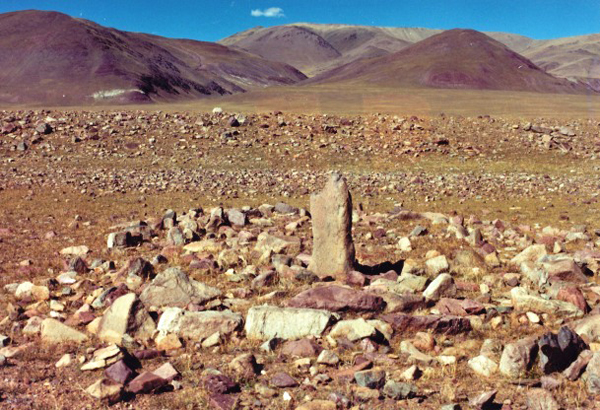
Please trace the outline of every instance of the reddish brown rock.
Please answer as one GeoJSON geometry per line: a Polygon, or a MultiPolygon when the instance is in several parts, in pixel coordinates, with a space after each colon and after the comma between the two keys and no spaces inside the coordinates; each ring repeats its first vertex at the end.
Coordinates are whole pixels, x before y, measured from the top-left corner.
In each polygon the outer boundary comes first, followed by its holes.
{"type": "Polygon", "coordinates": [[[313,340],[307,338],[295,341],[289,341],[284,344],[282,348],[282,354],[287,356],[304,357],[315,357],[319,355],[323,349],[320,345],[319,345],[313,340]]]}
{"type": "Polygon", "coordinates": [[[223,394],[236,393],[240,391],[240,386],[228,377],[224,375],[209,374],[203,378],[203,384],[206,390],[211,393],[216,394],[223,394]]]}
{"type": "Polygon", "coordinates": [[[238,399],[235,395],[225,394],[214,394],[210,396],[210,404],[212,408],[219,410],[232,410],[236,408],[238,399]]]}
{"type": "Polygon", "coordinates": [[[414,316],[402,314],[389,314],[382,317],[383,320],[392,325],[395,331],[402,333],[408,333],[426,330],[447,335],[452,335],[471,331],[472,329],[470,322],[467,318],[452,316],[430,315],[418,316],[414,316]]]}
{"type": "Polygon", "coordinates": [[[144,372],[132,380],[127,387],[128,391],[132,393],[137,394],[149,393],[158,389],[168,384],[168,381],[159,376],[158,376],[151,372],[144,372]]]}
{"type": "Polygon", "coordinates": [[[280,372],[276,374],[271,378],[271,385],[281,388],[287,388],[296,387],[299,385],[297,381],[289,375],[288,374],[283,372],[280,372]]]}
{"type": "Polygon", "coordinates": [[[580,284],[585,284],[589,282],[582,269],[571,259],[565,259],[549,263],[545,263],[544,267],[547,271],[550,283],[559,281],[570,282],[580,284]]]}
{"type": "Polygon", "coordinates": [[[171,363],[167,362],[162,365],[153,371],[152,373],[170,382],[174,380],[178,377],[179,377],[179,372],[175,369],[171,363]]]}
{"type": "Polygon", "coordinates": [[[108,378],[117,383],[124,385],[133,378],[134,374],[133,370],[126,364],[124,360],[120,360],[109,367],[105,370],[105,374],[108,378]]]}
{"type": "Polygon", "coordinates": [[[366,359],[358,361],[359,357],[356,363],[353,367],[346,369],[339,370],[333,373],[332,378],[336,379],[339,383],[345,383],[349,382],[354,379],[354,375],[356,372],[364,370],[372,367],[373,363],[366,359]]]}
{"type": "Polygon", "coordinates": [[[556,298],[559,300],[571,303],[576,306],[585,313],[589,313],[590,308],[582,292],[577,287],[571,286],[569,287],[565,287],[560,289],[558,293],[556,298]]]}
{"type": "Polygon", "coordinates": [[[340,286],[333,285],[331,286],[319,286],[300,293],[287,302],[289,307],[323,309],[333,311],[380,311],[385,307],[385,303],[382,297],[371,294],[361,291],[340,286]]]}
{"type": "Polygon", "coordinates": [[[366,285],[368,281],[367,276],[357,271],[350,271],[346,276],[346,280],[345,282],[347,285],[354,286],[362,287],[366,285]]]}
{"type": "Polygon", "coordinates": [[[445,315],[464,316],[482,313],[486,309],[481,303],[467,299],[463,300],[453,299],[447,298],[443,298],[434,306],[439,312],[440,314],[445,315]]]}

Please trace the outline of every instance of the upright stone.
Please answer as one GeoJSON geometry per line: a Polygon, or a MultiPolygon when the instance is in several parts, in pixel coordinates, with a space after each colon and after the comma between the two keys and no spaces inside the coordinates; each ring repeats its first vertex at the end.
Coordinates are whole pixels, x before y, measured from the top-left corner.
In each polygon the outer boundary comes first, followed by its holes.
{"type": "Polygon", "coordinates": [[[345,278],[346,274],[355,268],[355,250],[351,234],[352,212],[352,199],[345,180],[339,173],[332,173],[322,192],[311,196],[310,205],[312,217],[313,243],[312,261],[308,269],[320,276],[332,276],[339,280],[345,278]]]}

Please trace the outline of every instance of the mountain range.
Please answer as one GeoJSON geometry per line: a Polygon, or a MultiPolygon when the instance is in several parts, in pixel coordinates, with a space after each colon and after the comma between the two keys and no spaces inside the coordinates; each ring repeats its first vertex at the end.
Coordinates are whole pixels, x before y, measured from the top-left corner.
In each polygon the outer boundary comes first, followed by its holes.
{"type": "Polygon", "coordinates": [[[141,33],[125,32],[59,13],[30,10],[0,14],[0,104],[50,104],[65,105],[107,103],[169,102],[232,94],[277,85],[345,84],[408,88],[413,87],[510,90],[555,93],[594,93],[600,91],[600,34],[549,40],[537,40],[514,34],[497,32],[483,33],[472,30],[436,30],[421,28],[398,28],[300,23],[266,28],[258,27],[235,34],[216,43],[162,37],[141,33]]]}

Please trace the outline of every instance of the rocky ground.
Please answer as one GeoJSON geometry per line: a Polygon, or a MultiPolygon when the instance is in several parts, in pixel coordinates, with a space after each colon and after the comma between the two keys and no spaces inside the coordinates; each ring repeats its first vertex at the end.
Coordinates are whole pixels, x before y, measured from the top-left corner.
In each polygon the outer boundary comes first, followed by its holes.
{"type": "Polygon", "coordinates": [[[315,409],[354,408],[593,408],[600,392],[599,230],[600,142],[596,120],[533,118],[396,117],[382,114],[359,117],[314,116],[279,113],[236,115],[216,111],[212,113],[108,111],[2,111],[0,115],[0,404],[5,408],[287,408],[315,409]],[[322,188],[330,168],[343,171],[353,196],[352,233],[359,267],[337,280],[311,272],[312,222],[308,196],[322,188]]]}

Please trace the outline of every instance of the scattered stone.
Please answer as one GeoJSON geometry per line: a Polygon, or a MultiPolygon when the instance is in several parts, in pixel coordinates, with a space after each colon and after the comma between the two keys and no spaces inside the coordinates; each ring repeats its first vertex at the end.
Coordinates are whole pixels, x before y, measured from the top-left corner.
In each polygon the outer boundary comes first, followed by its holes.
{"type": "Polygon", "coordinates": [[[498,364],[489,358],[483,355],[478,356],[473,358],[468,361],[468,365],[473,371],[479,375],[486,377],[490,377],[497,372],[498,368],[498,364]]]}
{"type": "Polygon", "coordinates": [[[385,371],[379,368],[367,369],[369,370],[358,371],[354,374],[354,378],[359,386],[368,388],[373,389],[378,389],[384,386],[386,375],[385,371]]]}
{"type": "Polygon", "coordinates": [[[449,266],[447,259],[444,255],[441,255],[436,257],[429,259],[425,262],[428,272],[433,275],[438,275],[442,273],[448,272],[449,266]]]}
{"type": "Polygon", "coordinates": [[[490,406],[494,401],[495,397],[497,393],[497,390],[493,390],[491,391],[485,392],[479,395],[478,395],[471,399],[469,399],[469,405],[475,409],[480,410],[485,410],[492,407],[490,406]]]}
{"type": "Polygon", "coordinates": [[[105,370],[105,376],[116,383],[123,385],[127,384],[134,376],[134,372],[127,364],[124,360],[119,360],[113,364],[105,370]]]}
{"type": "Polygon", "coordinates": [[[573,381],[578,379],[584,371],[589,363],[593,356],[593,352],[590,350],[585,350],[580,353],[578,357],[568,368],[563,371],[563,375],[569,380],[573,381]]]}
{"type": "Polygon", "coordinates": [[[561,408],[550,392],[545,389],[532,389],[527,392],[527,408],[531,410],[558,410],[561,408]]]}
{"type": "Polygon", "coordinates": [[[377,330],[373,324],[369,323],[364,318],[358,318],[360,319],[343,320],[336,323],[329,334],[330,337],[337,338],[345,338],[351,341],[357,341],[366,338],[373,337],[377,334],[377,330]]]}
{"type": "Polygon", "coordinates": [[[416,386],[412,384],[406,383],[397,382],[392,380],[388,380],[385,384],[383,388],[383,393],[388,397],[395,400],[401,400],[411,398],[415,396],[418,391],[416,386]]]}
{"type": "Polygon", "coordinates": [[[111,404],[118,402],[122,396],[122,385],[114,383],[105,378],[103,378],[98,380],[87,388],[86,391],[89,395],[95,398],[100,400],[104,400],[111,404]]]}
{"type": "Polygon", "coordinates": [[[323,348],[317,344],[314,340],[306,338],[295,341],[288,341],[283,345],[282,350],[282,354],[287,356],[304,357],[315,357],[324,350],[323,348]]]}
{"type": "Polygon", "coordinates": [[[157,375],[151,372],[144,372],[136,377],[128,384],[127,389],[130,392],[134,394],[141,394],[150,393],[167,385],[168,381],[157,375]]]}

